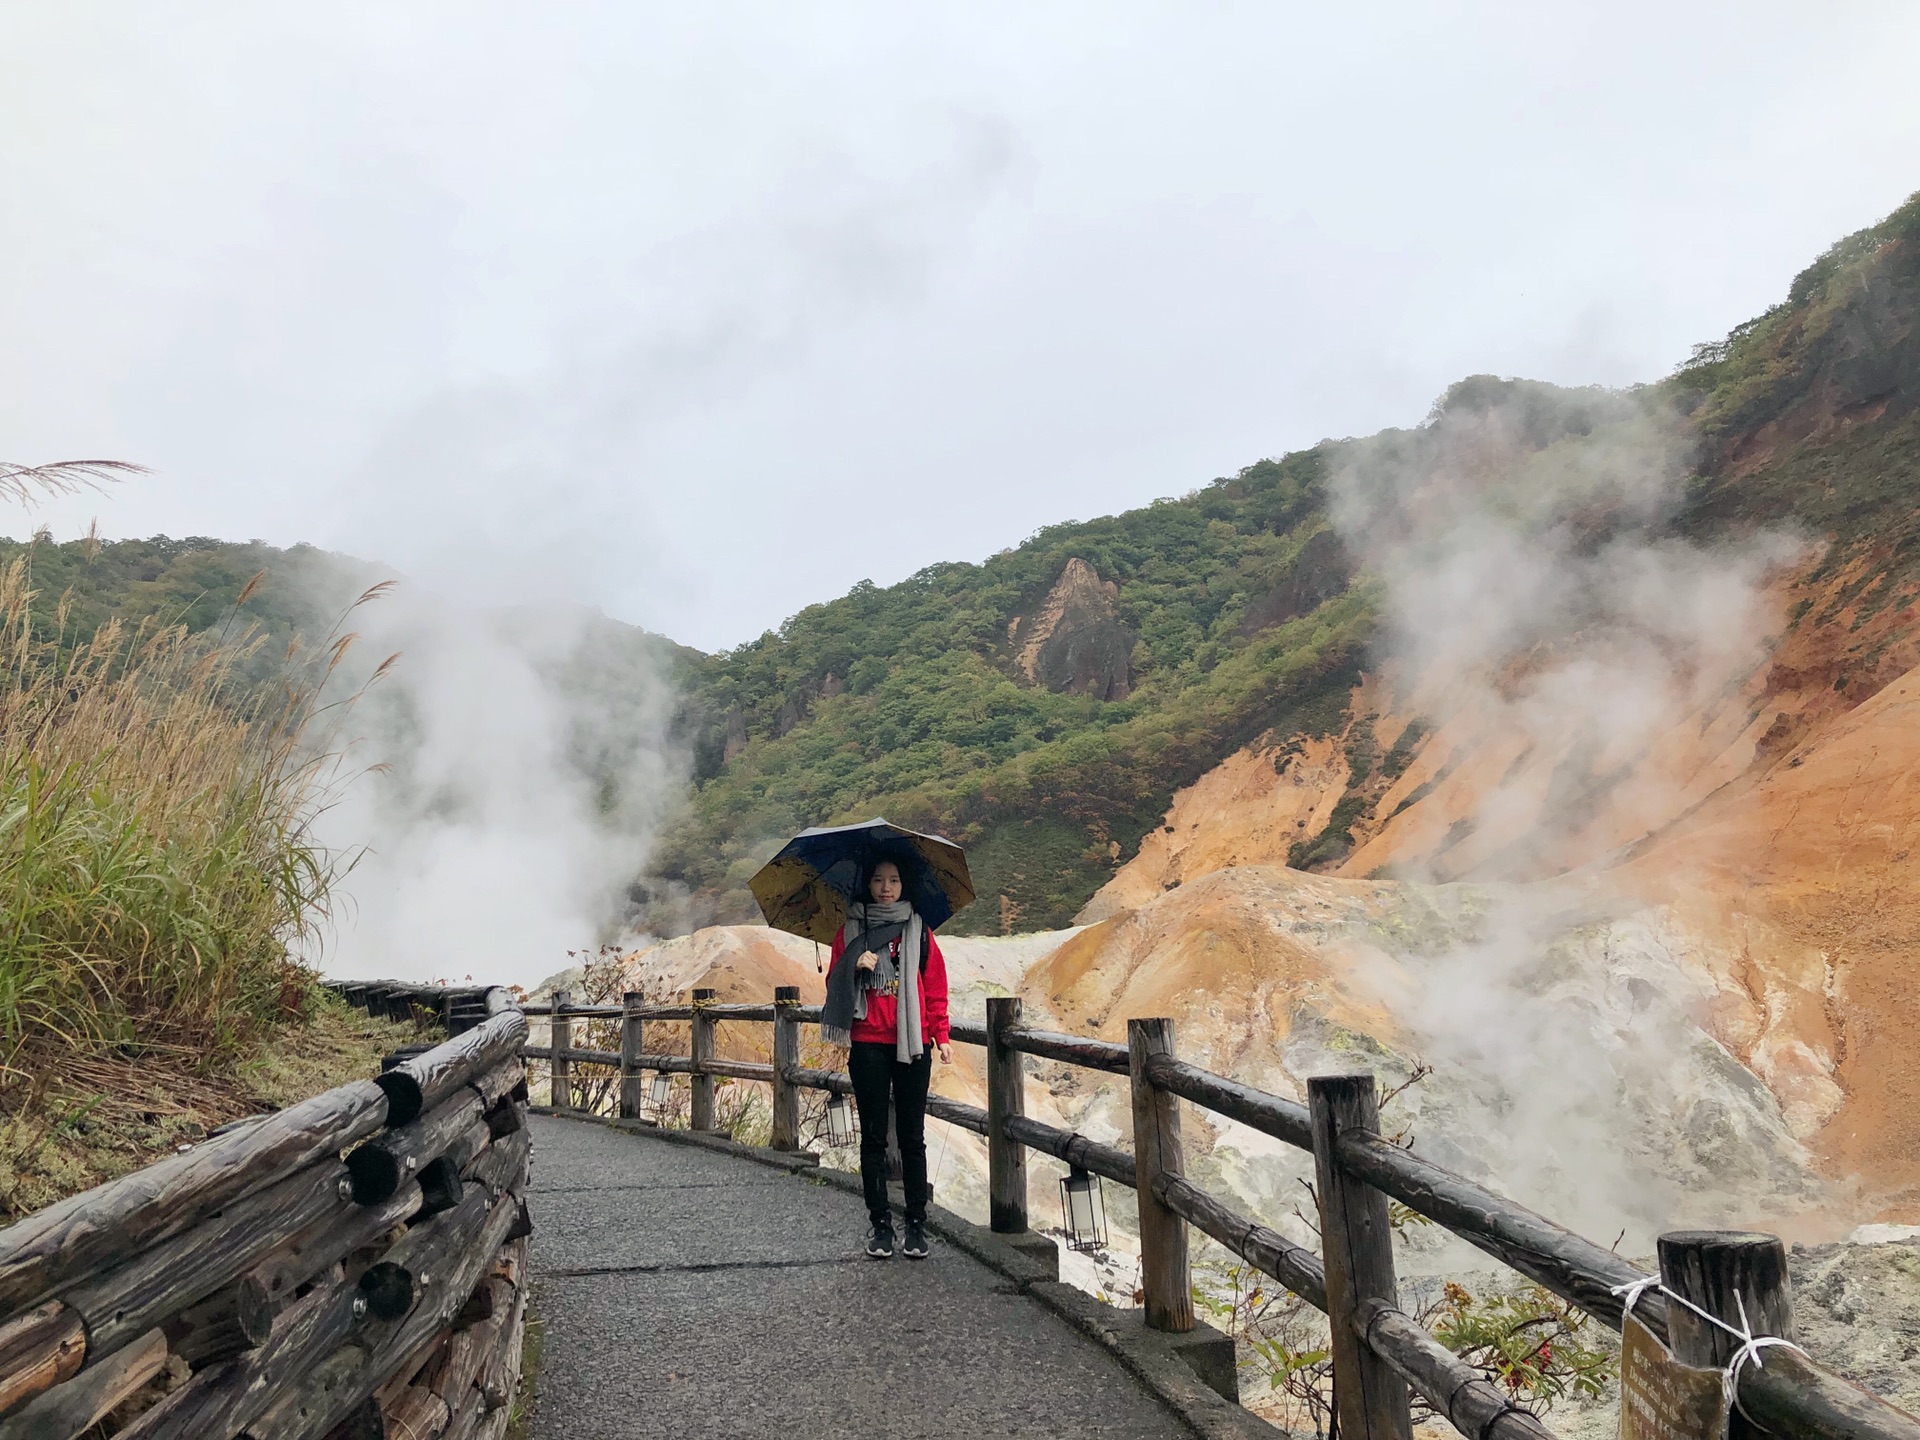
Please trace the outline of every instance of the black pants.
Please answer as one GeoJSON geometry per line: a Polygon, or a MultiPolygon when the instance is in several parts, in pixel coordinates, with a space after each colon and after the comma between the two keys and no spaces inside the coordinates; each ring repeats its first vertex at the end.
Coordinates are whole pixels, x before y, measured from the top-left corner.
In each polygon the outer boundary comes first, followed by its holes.
{"type": "Polygon", "coordinates": [[[930,1079],[931,1052],[923,1052],[911,1065],[897,1063],[895,1045],[854,1041],[850,1049],[849,1068],[861,1130],[860,1163],[864,1194],[870,1216],[876,1224],[890,1214],[887,1193],[887,1142],[889,1111],[893,1113],[902,1162],[906,1213],[909,1219],[925,1220],[929,1194],[925,1140],[925,1111],[930,1079]]]}

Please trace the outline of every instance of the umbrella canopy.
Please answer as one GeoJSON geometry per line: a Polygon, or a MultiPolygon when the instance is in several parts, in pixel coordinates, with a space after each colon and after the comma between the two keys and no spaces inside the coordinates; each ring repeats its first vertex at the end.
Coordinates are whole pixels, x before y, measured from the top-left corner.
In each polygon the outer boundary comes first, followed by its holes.
{"type": "Polygon", "coordinates": [[[881,859],[891,859],[901,867],[905,895],[929,927],[936,927],[975,899],[963,849],[942,837],[911,831],[879,818],[854,825],[810,828],[792,839],[748,883],[769,926],[818,941],[831,942],[845,920],[847,904],[867,867],[881,859]]]}

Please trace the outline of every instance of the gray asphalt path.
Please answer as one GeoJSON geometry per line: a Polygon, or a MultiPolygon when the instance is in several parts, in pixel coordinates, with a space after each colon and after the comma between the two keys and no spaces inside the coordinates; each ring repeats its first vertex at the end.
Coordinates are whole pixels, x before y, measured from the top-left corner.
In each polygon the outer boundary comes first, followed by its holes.
{"type": "Polygon", "coordinates": [[[915,1440],[919,1437],[1165,1437],[1189,1432],[1110,1355],[983,1265],[935,1240],[931,1259],[874,1261],[861,1254],[866,1216],[858,1196],[803,1176],[579,1121],[534,1116],[533,1188],[535,1301],[546,1332],[534,1440],[639,1440],[643,1437],[777,1437],[781,1440],[915,1440]]]}

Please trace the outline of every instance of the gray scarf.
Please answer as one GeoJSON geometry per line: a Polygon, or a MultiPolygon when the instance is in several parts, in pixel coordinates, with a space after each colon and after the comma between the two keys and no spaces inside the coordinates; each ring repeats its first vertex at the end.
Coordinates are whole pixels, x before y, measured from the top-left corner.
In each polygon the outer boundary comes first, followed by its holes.
{"type": "Polygon", "coordinates": [[[896,1062],[908,1064],[924,1053],[919,963],[926,936],[923,921],[905,899],[889,905],[851,901],[843,931],[843,953],[828,980],[828,990],[821,1020],[822,1037],[831,1045],[849,1046],[853,1021],[867,1017],[870,993],[888,991],[897,982],[896,1062]],[[874,953],[878,962],[871,971],[860,971],[857,962],[861,954],[874,953]],[[891,940],[896,933],[900,935],[899,962],[893,960],[891,940]]]}

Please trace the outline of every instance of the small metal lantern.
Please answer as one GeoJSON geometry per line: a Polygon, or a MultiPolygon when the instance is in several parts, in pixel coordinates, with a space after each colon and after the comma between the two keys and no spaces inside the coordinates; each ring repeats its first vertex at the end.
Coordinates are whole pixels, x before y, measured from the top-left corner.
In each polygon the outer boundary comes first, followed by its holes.
{"type": "Polygon", "coordinates": [[[830,1145],[837,1148],[849,1146],[854,1142],[855,1134],[851,1109],[845,1096],[837,1093],[829,1096],[826,1107],[827,1140],[830,1145]]]}
{"type": "Polygon", "coordinates": [[[1108,1244],[1101,1179],[1076,1164],[1061,1182],[1061,1198],[1064,1228],[1067,1234],[1069,1249],[1078,1252],[1104,1251],[1108,1244]]]}
{"type": "Polygon", "coordinates": [[[664,1113],[671,1096],[671,1076],[667,1071],[656,1072],[650,1088],[650,1101],[657,1115],[664,1113]]]}

